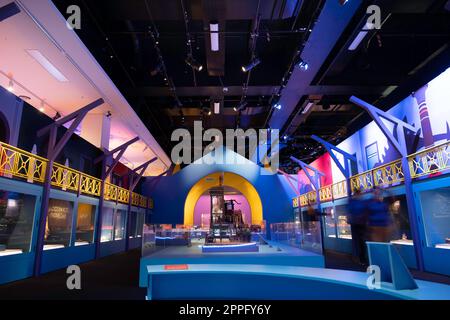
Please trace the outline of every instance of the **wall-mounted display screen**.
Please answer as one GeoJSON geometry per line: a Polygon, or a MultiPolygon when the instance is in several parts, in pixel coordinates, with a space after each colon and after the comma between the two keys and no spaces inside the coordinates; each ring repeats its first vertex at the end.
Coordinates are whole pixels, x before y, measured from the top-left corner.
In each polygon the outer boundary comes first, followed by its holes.
{"type": "Polygon", "coordinates": [[[35,207],[36,197],[29,195],[1,190],[0,191],[0,257],[10,255],[25,253],[30,251],[30,248],[35,211],[35,207]]]}
{"type": "Polygon", "coordinates": [[[50,199],[49,204],[46,225],[44,243],[44,250],[48,250],[61,248],[66,247],[70,245],[72,226],[73,202],[64,200],[54,199],[50,199]]]}
{"type": "Polygon", "coordinates": [[[79,202],[78,206],[77,215],[76,235],[75,246],[82,245],[92,243],[94,240],[94,228],[95,222],[96,206],[94,205],[79,202]]]}

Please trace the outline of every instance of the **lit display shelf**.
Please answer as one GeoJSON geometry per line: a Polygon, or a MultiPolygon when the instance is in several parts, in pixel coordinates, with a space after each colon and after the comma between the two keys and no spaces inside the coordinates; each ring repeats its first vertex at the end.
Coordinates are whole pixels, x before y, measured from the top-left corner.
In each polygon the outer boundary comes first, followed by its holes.
{"type": "Polygon", "coordinates": [[[5,249],[7,250],[0,251],[0,256],[7,256],[21,254],[24,252],[20,249],[5,249]]]}
{"type": "Polygon", "coordinates": [[[435,248],[444,249],[450,249],[450,243],[445,243],[443,244],[437,244],[436,243],[435,248]]]}
{"type": "Polygon", "coordinates": [[[65,246],[61,244],[46,244],[48,245],[44,245],[43,249],[44,251],[48,250],[52,250],[64,248],[65,246]]]}
{"type": "Polygon", "coordinates": [[[89,242],[85,241],[77,241],[76,243],[75,241],[75,246],[78,246],[89,245],[89,242]]]}
{"type": "Polygon", "coordinates": [[[390,243],[400,245],[406,245],[413,246],[413,241],[408,239],[400,239],[396,240],[391,240],[390,243]]]}

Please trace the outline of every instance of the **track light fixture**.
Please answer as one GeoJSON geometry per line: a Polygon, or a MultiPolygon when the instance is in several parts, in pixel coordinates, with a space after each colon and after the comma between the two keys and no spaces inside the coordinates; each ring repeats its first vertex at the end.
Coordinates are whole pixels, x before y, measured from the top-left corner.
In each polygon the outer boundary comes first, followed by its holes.
{"type": "Polygon", "coordinates": [[[193,56],[189,55],[185,60],[186,64],[188,65],[197,71],[199,71],[200,72],[203,68],[202,64],[201,64],[194,59],[193,56]]]}
{"type": "Polygon", "coordinates": [[[274,104],[273,107],[274,108],[278,110],[281,110],[282,109],[282,105],[281,104],[277,102],[277,103],[274,104]]]}
{"type": "Polygon", "coordinates": [[[349,0],[339,0],[340,5],[342,5],[342,6],[346,4],[349,0]]]}
{"type": "Polygon", "coordinates": [[[298,68],[299,66],[300,70],[305,71],[307,71],[309,67],[308,63],[302,59],[301,58],[298,64],[298,68]]]}
{"type": "Polygon", "coordinates": [[[243,101],[239,103],[238,106],[237,106],[232,109],[237,112],[242,111],[244,111],[245,110],[248,103],[245,101],[243,101]]]}
{"type": "Polygon", "coordinates": [[[251,70],[255,67],[261,62],[260,59],[259,59],[255,57],[255,58],[252,59],[249,64],[242,66],[241,68],[243,72],[247,72],[251,70]]]}

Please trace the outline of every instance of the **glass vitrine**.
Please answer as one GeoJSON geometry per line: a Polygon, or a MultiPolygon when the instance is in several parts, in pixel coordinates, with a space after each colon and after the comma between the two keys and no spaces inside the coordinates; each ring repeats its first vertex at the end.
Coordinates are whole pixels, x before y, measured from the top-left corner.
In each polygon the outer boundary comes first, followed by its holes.
{"type": "Polygon", "coordinates": [[[335,207],[335,211],[337,228],[337,234],[339,238],[344,239],[352,239],[351,232],[351,228],[349,223],[348,222],[348,207],[345,205],[339,205],[335,207]]]}
{"type": "Polygon", "coordinates": [[[36,197],[34,196],[10,191],[0,190],[0,257],[30,252],[30,248],[34,218],[35,218],[35,209],[36,197]]]}
{"type": "Polygon", "coordinates": [[[336,238],[336,227],[335,212],[334,207],[327,207],[322,209],[324,216],[324,222],[325,220],[324,228],[325,236],[328,237],[332,238],[336,238]]]}
{"type": "Polygon", "coordinates": [[[74,205],[72,201],[57,199],[50,199],[49,202],[45,231],[44,242],[44,250],[49,250],[63,248],[69,246],[70,244],[72,229],[72,218],[74,205]]]}
{"type": "Polygon", "coordinates": [[[117,209],[116,211],[114,225],[114,240],[121,240],[125,238],[126,215],[126,210],[117,209]]]}
{"type": "Polygon", "coordinates": [[[114,209],[111,207],[107,206],[103,206],[102,215],[102,219],[101,238],[101,242],[105,242],[114,240],[113,239],[113,227],[114,209]]]}
{"type": "Polygon", "coordinates": [[[95,220],[96,210],[96,206],[90,204],[79,202],[77,212],[76,231],[75,235],[76,237],[75,242],[75,246],[87,245],[88,244],[93,243],[94,239],[95,220]]]}

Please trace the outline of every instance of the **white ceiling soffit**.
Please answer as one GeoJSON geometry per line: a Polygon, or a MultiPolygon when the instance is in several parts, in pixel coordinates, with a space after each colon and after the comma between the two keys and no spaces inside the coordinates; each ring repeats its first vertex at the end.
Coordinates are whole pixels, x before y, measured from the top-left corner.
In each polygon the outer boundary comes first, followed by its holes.
{"type": "MultiPolygon", "coordinates": [[[[171,161],[126,100],[74,31],[67,28],[65,19],[50,0],[15,0],[21,9],[20,13],[5,20],[0,25],[0,85],[8,88],[10,76],[14,79],[14,94],[18,96],[24,95],[30,97],[26,101],[38,109],[42,108],[48,116],[53,117],[57,111],[64,116],[101,97],[106,101],[104,105],[91,111],[91,113],[105,113],[110,110],[112,115],[110,150],[138,135],[141,140],[128,148],[124,156],[125,164],[131,168],[136,167],[157,155],[159,160],[151,164],[145,175],[157,175],[163,172],[171,165],[171,161]]],[[[12,0],[0,0],[0,7],[8,4],[12,0]]]]}

